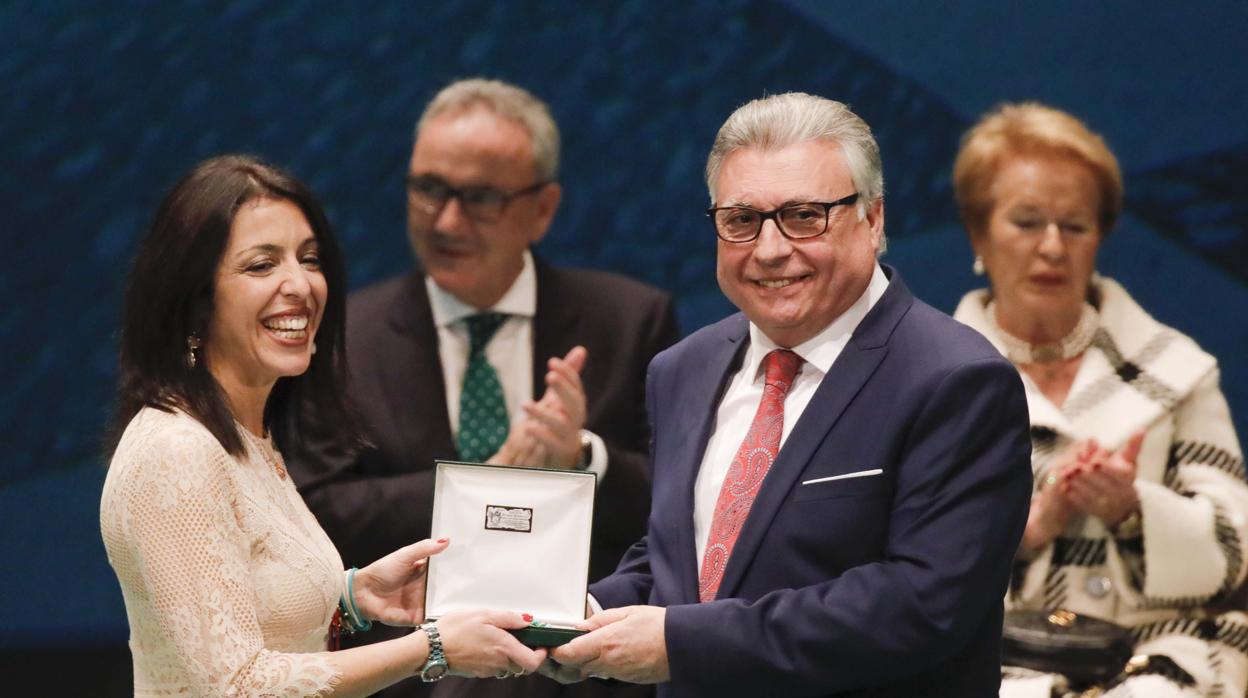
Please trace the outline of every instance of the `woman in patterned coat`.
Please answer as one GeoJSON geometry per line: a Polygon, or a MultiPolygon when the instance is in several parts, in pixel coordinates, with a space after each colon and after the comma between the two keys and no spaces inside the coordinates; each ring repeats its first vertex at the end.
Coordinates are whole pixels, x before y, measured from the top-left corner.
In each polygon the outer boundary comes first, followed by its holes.
{"type": "Polygon", "coordinates": [[[449,671],[468,676],[502,676],[537,668],[545,654],[527,649],[503,629],[527,625],[521,613],[456,610],[401,638],[336,652],[327,651],[333,625],[363,630],[373,621],[412,626],[423,621],[424,558],[447,548],[446,540],[412,543],[361,570],[344,573],[341,557],[297,493],[269,431],[284,429],[290,405],[308,403],[317,417],[351,435],[351,416],[342,398],[345,268],[322,208],[302,183],[248,156],[222,156],[201,163],[167,195],[137,255],[126,296],[121,342],[118,438],[101,500],[101,529],[108,556],[120,582],[130,626],[136,696],[364,696],[417,673],[432,681],[449,671]]]}
{"type": "MultiPolygon", "coordinates": [[[[1116,221],[1123,199],[1119,165],[1102,140],[1071,115],[1036,104],[1005,105],[984,117],[965,137],[953,171],[958,204],[975,253],[975,272],[987,275],[991,288],[970,292],[961,302],[954,316],[984,334],[1019,368],[1026,387],[1032,424],[1035,492],[1007,603],[1011,608],[1073,611],[1114,621],[1132,630],[1136,654],[1153,657],[1141,671],[1103,686],[1116,696],[1243,696],[1248,682],[1248,617],[1238,611],[1218,612],[1244,581],[1248,556],[1248,490],[1241,451],[1220,385],[1217,361],[1187,337],[1151,318],[1118,283],[1094,273],[1097,249],[1116,221]]],[[[1047,696],[1046,681],[1030,680],[1047,696]]],[[[1005,689],[1023,690],[1007,676],[1005,689]]]]}

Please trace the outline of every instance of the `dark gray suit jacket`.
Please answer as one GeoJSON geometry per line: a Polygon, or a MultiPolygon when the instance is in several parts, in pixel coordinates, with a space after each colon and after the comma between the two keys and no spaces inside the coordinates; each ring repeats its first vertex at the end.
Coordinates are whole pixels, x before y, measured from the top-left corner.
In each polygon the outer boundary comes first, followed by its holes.
{"type": "MultiPolygon", "coordinates": [[[[290,471],[313,512],[338,547],[347,566],[363,566],[401,546],[430,536],[434,460],[457,458],[448,415],[436,331],[422,274],[415,273],[354,292],[348,302],[347,344],[350,375],[348,391],[375,447],[349,457],[313,438],[303,439],[287,456],[290,471]]],[[[588,358],[582,374],[588,405],[586,428],[601,437],[607,446],[609,465],[596,498],[591,580],[611,572],[626,547],[643,533],[649,501],[648,432],[644,403],[644,371],[654,355],[679,339],[671,296],[654,288],[614,274],[552,267],[537,263],[537,308],[533,326],[535,399],[544,390],[547,358],[563,355],[578,343],[588,348],[588,358]]]]}
{"type": "MultiPolygon", "coordinates": [[[[339,549],[345,565],[362,567],[402,546],[429,537],[435,460],[457,458],[448,413],[436,331],[422,272],[416,272],[362,289],[349,297],[347,329],[349,394],[374,446],[351,456],[307,433],[282,446],[289,470],[312,511],[339,549]]],[[[652,357],[680,339],[671,295],[633,280],[605,272],[553,267],[537,261],[537,306],[533,324],[534,398],[544,390],[547,358],[564,355],[577,344],[587,347],[588,358],[582,374],[588,405],[586,427],[604,440],[610,463],[596,495],[590,581],[609,574],[629,545],[644,533],[650,502],[649,435],[644,399],[645,371],[652,357]]],[[[497,695],[557,695],[567,690],[539,676],[521,680],[465,683],[470,695],[479,695],[487,685],[497,695]]],[[[395,636],[397,630],[380,628],[354,640],[370,642],[395,636]]],[[[423,694],[417,680],[391,688],[402,696],[423,694]]],[[[446,690],[463,681],[448,680],[441,685],[446,690]]],[[[597,691],[587,684],[570,692],[597,691]]]]}

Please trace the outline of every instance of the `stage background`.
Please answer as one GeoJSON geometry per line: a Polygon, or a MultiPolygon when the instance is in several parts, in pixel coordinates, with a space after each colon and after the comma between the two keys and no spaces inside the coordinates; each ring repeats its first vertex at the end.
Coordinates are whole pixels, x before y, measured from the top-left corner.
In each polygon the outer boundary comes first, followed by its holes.
{"type": "Polygon", "coordinates": [[[952,203],[949,172],[960,134],[981,112],[1003,100],[1037,99],[1071,111],[1103,134],[1122,161],[1127,187],[1126,216],[1102,249],[1101,271],[1120,280],[1151,313],[1190,335],[1222,360],[1224,385],[1242,435],[1248,425],[1248,184],[1248,2],[971,2],[950,3],[727,0],[684,2],[267,2],[234,0],[225,2],[7,2],[0,6],[0,228],[4,250],[0,318],[0,429],[6,453],[0,464],[0,588],[6,593],[0,635],[6,689],[30,679],[38,662],[59,661],[69,672],[40,680],[92,682],[94,694],[126,693],[129,678],[124,607],[98,537],[98,496],[104,473],[102,430],[112,405],[119,300],[131,253],[162,194],[193,162],[229,150],[256,153],[288,168],[321,194],[348,253],[353,288],[409,269],[402,186],[414,119],[434,90],[455,77],[486,75],[516,81],[548,100],[563,129],[565,203],[539,253],[556,263],[616,269],[676,292],[686,333],[730,312],[713,280],[713,235],[700,211],[708,204],[701,171],[714,132],[733,107],[764,94],[800,89],[849,102],[876,130],[886,165],[888,262],[899,267],[916,293],[946,312],[972,286],[971,255],[952,203]]]}

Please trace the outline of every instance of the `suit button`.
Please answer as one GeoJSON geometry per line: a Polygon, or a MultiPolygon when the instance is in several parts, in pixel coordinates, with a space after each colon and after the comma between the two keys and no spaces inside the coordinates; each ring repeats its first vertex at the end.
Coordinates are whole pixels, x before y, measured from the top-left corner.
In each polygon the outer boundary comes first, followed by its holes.
{"type": "Polygon", "coordinates": [[[1113,588],[1112,581],[1106,576],[1092,576],[1087,579],[1085,586],[1087,593],[1094,598],[1100,599],[1109,595],[1113,588]]]}

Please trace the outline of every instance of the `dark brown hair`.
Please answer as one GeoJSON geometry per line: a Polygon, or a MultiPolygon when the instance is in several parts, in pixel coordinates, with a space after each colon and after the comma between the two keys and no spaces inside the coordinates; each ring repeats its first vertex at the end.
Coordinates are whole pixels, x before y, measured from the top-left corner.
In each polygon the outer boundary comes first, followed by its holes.
{"type": "Polygon", "coordinates": [[[165,197],[136,255],[125,293],[119,357],[119,396],[110,451],[114,449],[128,423],[143,407],[183,411],[201,422],[231,455],[241,456],[245,449],[223,391],[201,359],[194,368],[187,362],[188,336],[204,337],[212,311],[215,273],[226,248],[234,218],[243,204],[258,199],[289,201],[302,211],[318,243],[320,263],[327,287],[326,304],[316,338],[317,349],[305,374],[278,379],[265,405],[264,422],[279,444],[286,442],[286,431],[301,431],[302,422],[315,419],[320,432],[329,424],[345,446],[353,447],[360,442],[360,432],[346,403],[344,388],[346,365],[344,345],[346,277],[344,260],[322,206],[306,186],[281,170],[248,155],[225,155],[199,162],[165,197]]]}

